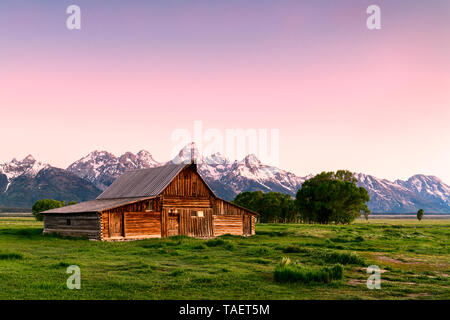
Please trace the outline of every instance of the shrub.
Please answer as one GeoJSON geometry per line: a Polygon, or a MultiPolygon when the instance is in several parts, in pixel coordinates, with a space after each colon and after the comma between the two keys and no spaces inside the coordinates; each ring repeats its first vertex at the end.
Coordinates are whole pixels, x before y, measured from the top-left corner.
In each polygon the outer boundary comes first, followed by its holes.
{"type": "Polygon", "coordinates": [[[340,252],[327,252],[322,254],[322,257],[325,262],[332,263],[337,263],[345,265],[349,264],[364,265],[366,264],[364,260],[360,257],[354,253],[340,252]]]}
{"type": "Polygon", "coordinates": [[[424,210],[423,209],[419,209],[417,213],[417,218],[420,222],[422,219],[424,214],[424,210]]]}
{"type": "Polygon", "coordinates": [[[207,247],[203,244],[194,244],[196,245],[192,245],[192,249],[199,250],[207,249],[205,248],[207,247]]]}
{"type": "Polygon", "coordinates": [[[52,209],[59,208],[64,206],[76,204],[76,202],[70,201],[71,202],[60,201],[52,199],[42,199],[37,201],[36,201],[32,207],[32,212],[36,219],[36,220],[41,221],[43,220],[43,216],[41,212],[52,209]]]}
{"type": "Polygon", "coordinates": [[[53,266],[58,267],[62,267],[66,268],[70,266],[71,264],[72,266],[72,264],[65,262],[60,262],[57,264],[53,266]]]}
{"type": "Polygon", "coordinates": [[[343,275],[343,267],[340,265],[335,265],[331,267],[314,268],[310,268],[290,263],[280,263],[276,268],[274,272],[274,280],[278,282],[289,282],[312,283],[328,283],[334,280],[338,280],[342,279],[343,275]]]}
{"type": "Polygon", "coordinates": [[[295,246],[290,245],[286,247],[281,250],[285,253],[296,253],[305,252],[305,249],[301,248],[297,246],[295,246]]]}
{"type": "Polygon", "coordinates": [[[213,239],[206,241],[206,245],[209,247],[214,247],[224,245],[226,242],[222,239],[213,239]]]}
{"type": "Polygon", "coordinates": [[[230,250],[231,251],[235,249],[236,248],[234,243],[229,242],[225,244],[224,247],[226,250],[230,250]]]}
{"type": "Polygon", "coordinates": [[[260,247],[255,247],[248,250],[247,253],[251,255],[257,256],[261,256],[265,255],[269,253],[269,249],[265,247],[259,246],[260,247]]]}
{"type": "Polygon", "coordinates": [[[173,276],[175,277],[180,275],[184,273],[184,270],[178,269],[173,271],[168,275],[173,276]]]}
{"type": "Polygon", "coordinates": [[[16,260],[23,259],[23,256],[21,254],[15,253],[1,253],[0,251],[0,260],[16,260]]]}

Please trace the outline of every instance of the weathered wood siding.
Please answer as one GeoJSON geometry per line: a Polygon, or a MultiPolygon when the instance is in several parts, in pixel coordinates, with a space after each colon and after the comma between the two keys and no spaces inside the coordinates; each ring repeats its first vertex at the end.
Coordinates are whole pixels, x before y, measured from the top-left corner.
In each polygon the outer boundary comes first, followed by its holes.
{"type": "Polygon", "coordinates": [[[255,225],[257,220],[255,216],[252,216],[251,219],[252,219],[251,234],[251,235],[255,235],[255,225]]]}
{"type": "Polygon", "coordinates": [[[182,170],[173,180],[166,188],[163,192],[163,196],[171,196],[194,197],[208,197],[212,196],[212,194],[205,182],[202,179],[191,167],[189,167],[182,170]]]}
{"type": "Polygon", "coordinates": [[[191,197],[169,196],[164,196],[162,203],[163,208],[171,209],[182,208],[192,208],[192,209],[196,208],[200,209],[207,208],[212,208],[211,199],[208,197],[191,197]]]}
{"type": "Polygon", "coordinates": [[[252,217],[249,215],[244,215],[243,218],[243,235],[248,236],[252,234],[252,217]]]}
{"type": "Polygon", "coordinates": [[[212,209],[207,209],[203,210],[203,217],[194,217],[190,214],[195,210],[186,209],[182,209],[180,213],[180,234],[195,237],[203,237],[208,238],[214,236],[213,225],[213,220],[212,209]]]}
{"type": "Polygon", "coordinates": [[[107,239],[120,237],[120,235],[114,234],[113,230],[110,230],[111,226],[116,224],[111,220],[114,215],[121,215],[123,223],[123,232],[121,236],[126,238],[129,237],[141,237],[145,236],[152,237],[161,237],[161,231],[160,219],[161,213],[161,202],[159,198],[154,198],[156,199],[147,200],[134,203],[120,207],[104,211],[101,214],[101,238],[107,240],[107,239]],[[149,201],[153,202],[153,211],[146,211],[146,206],[149,201]]]}
{"type": "Polygon", "coordinates": [[[213,222],[214,236],[220,236],[226,234],[239,235],[243,235],[243,215],[213,215],[213,222]]]}
{"type": "Polygon", "coordinates": [[[167,235],[170,236],[174,236],[179,235],[180,225],[180,214],[170,213],[168,216],[168,228],[167,235]]]}
{"type": "Polygon", "coordinates": [[[243,215],[248,214],[248,211],[233,204],[225,201],[221,199],[214,199],[213,203],[214,209],[215,214],[222,215],[243,215]]]}
{"type": "Polygon", "coordinates": [[[125,237],[147,236],[154,237],[161,237],[161,212],[154,212],[150,213],[144,212],[125,212],[125,237]]]}
{"type": "Polygon", "coordinates": [[[100,228],[100,215],[93,213],[79,214],[48,214],[44,215],[44,234],[56,233],[63,236],[82,237],[86,237],[90,239],[100,239],[101,235],[100,228]]]}
{"type": "Polygon", "coordinates": [[[219,236],[224,234],[243,235],[249,236],[255,234],[254,227],[256,221],[255,217],[246,210],[226,201],[219,199],[213,199],[212,204],[214,212],[213,221],[214,236],[219,236]]]}

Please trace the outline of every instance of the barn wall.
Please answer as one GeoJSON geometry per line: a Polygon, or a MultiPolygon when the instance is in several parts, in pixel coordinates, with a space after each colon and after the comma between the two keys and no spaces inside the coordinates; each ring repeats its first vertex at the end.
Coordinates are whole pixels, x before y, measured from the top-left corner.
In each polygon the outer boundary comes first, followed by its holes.
{"type": "Polygon", "coordinates": [[[205,208],[212,208],[211,199],[208,197],[192,197],[170,196],[164,196],[162,200],[162,207],[165,208],[196,208],[200,209],[205,208]]]}
{"type": "Polygon", "coordinates": [[[251,235],[255,235],[255,225],[257,221],[257,220],[255,216],[252,216],[251,219],[252,219],[251,234],[251,235]]]}
{"type": "Polygon", "coordinates": [[[239,207],[221,199],[215,199],[213,202],[214,210],[215,214],[220,215],[242,215],[249,214],[249,212],[245,209],[239,207]]]}
{"type": "Polygon", "coordinates": [[[159,198],[154,198],[156,199],[142,201],[109,210],[103,211],[101,215],[101,231],[102,239],[106,239],[110,238],[110,226],[112,214],[118,213],[123,215],[123,235],[130,238],[149,237],[161,237],[161,224],[160,220],[161,214],[161,203],[159,198]],[[146,211],[146,205],[148,201],[152,201],[154,204],[154,211],[146,211]]]}
{"type": "Polygon", "coordinates": [[[202,179],[191,167],[187,167],[180,172],[166,188],[163,192],[163,196],[171,196],[194,197],[208,197],[212,196],[212,194],[205,182],[202,179]]]}
{"type": "Polygon", "coordinates": [[[226,234],[239,235],[243,235],[243,215],[232,215],[213,215],[213,222],[214,236],[220,236],[226,234]]]}
{"type": "Polygon", "coordinates": [[[161,237],[161,213],[159,212],[152,213],[132,212],[125,212],[125,237],[144,236],[161,237]]]}
{"type": "Polygon", "coordinates": [[[189,209],[182,209],[180,213],[180,234],[195,237],[204,237],[208,238],[214,236],[213,225],[213,220],[212,209],[202,209],[204,216],[202,217],[194,217],[190,215],[193,210],[189,209]]]}
{"type": "Polygon", "coordinates": [[[91,213],[79,214],[44,214],[44,234],[56,233],[63,236],[82,237],[86,237],[90,239],[100,239],[101,235],[100,228],[100,218],[99,214],[91,213]]]}
{"type": "Polygon", "coordinates": [[[219,236],[224,234],[243,235],[255,235],[254,227],[256,220],[254,216],[250,214],[247,210],[239,207],[221,199],[214,199],[212,204],[214,214],[213,218],[213,222],[214,236],[219,236]]]}

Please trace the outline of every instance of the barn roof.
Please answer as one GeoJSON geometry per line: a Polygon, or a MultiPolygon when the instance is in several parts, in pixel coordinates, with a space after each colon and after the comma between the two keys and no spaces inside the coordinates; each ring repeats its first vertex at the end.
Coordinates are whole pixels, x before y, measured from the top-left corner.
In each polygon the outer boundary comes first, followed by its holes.
{"type": "MultiPolygon", "coordinates": [[[[159,195],[184,168],[191,166],[197,171],[196,165],[192,163],[186,164],[176,164],[170,163],[165,165],[147,169],[143,169],[128,171],[120,176],[101,194],[94,200],[83,202],[77,204],[49,210],[41,212],[45,214],[50,213],[93,213],[111,209],[135,202],[153,198],[159,195]]],[[[257,213],[228,201],[220,199],[232,205],[246,210],[255,215],[259,215],[257,213]]],[[[208,185],[205,181],[205,184],[214,196],[219,199],[208,185]]]]}
{"type": "Polygon", "coordinates": [[[103,210],[112,209],[117,207],[151,198],[152,197],[141,197],[137,198],[130,198],[112,199],[94,200],[83,202],[68,206],[53,209],[42,212],[46,214],[49,213],[61,214],[68,213],[92,213],[99,212],[103,210]]]}
{"type": "Polygon", "coordinates": [[[146,169],[135,170],[126,172],[117,178],[97,199],[111,199],[137,197],[149,197],[159,195],[170,183],[184,168],[193,165],[191,164],[174,164],[170,163],[162,166],[146,169]]]}

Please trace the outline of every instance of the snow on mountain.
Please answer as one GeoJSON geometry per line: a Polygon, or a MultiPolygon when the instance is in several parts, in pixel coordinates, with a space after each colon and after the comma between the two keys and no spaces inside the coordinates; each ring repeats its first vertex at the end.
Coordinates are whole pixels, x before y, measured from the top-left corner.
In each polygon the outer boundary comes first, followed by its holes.
{"type": "MultiPolygon", "coordinates": [[[[126,171],[153,167],[165,164],[156,161],[148,151],[143,150],[135,154],[127,152],[118,157],[106,151],[94,151],[70,165],[66,170],[53,168],[49,165],[37,161],[30,155],[19,161],[15,159],[7,163],[0,164],[0,200],[5,202],[9,194],[22,194],[27,190],[32,190],[36,196],[41,195],[38,191],[51,184],[53,189],[48,189],[48,194],[60,189],[65,191],[59,197],[68,198],[71,193],[76,193],[77,199],[88,199],[100,191],[106,189],[116,178],[126,171]],[[77,184],[79,188],[75,191],[68,190],[69,186],[77,184]],[[87,183],[75,180],[80,178],[87,183]],[[63,186],[60,181],[66,181],[63,186]]],[[[312,175],[301,177],[279,168],[264,164],[253,154],[247,155],[244,159],[232,161],[222,154],[217,152],[206,156],[201,154],[195,144],[191,143],[181,149],[177,156],[169,162],[182,163],[188,163],[193,160],[197,163],[199,172],[218,196],[230,200],[241,192],[261,190],[265,192],[280,192],[294,196],[305,180],[310,179],[312,175]]],[[[360,173],[354,173],[359,185],[367,189],[371,199],[369,207],[373,212],[396,213],[416,212],[420,208],[431,213],[450,213],[450,187],[435,176],[417,175],[411,177],[405,181],[401,180],[391,181],[360,173]]]]}
{"type": "Polygon", "coordinates": [[[450,187],[445,184],[439,179],[433,176],[416,175],[405,181],[399,180],[392,182],[385,179],[381,179],[368,175],[360,173],[354,175],[358,180],[358,185],[362,186],[367,189],[371,199],[368,207],[374,212],[384,212],[401,213],[414,212],[421,208],[426,208],[427,212],[440,213],[446,213],[450,212],[450,187]]]}
{"type": "MultiPolygon", "coordinates": [[[[313,175],[300,177],[292,173],[276,167],[264,164],[253,154],[248,155],[244,159],[232,161],[220,153],[214,153],[206,156],[201,154],[195,143],[190,143],[180,150],[177,156],[169,162],[176,163],[188,163],[194,160],[198,166],[198,171],[219,197],[231,200],[240,192],[261,190],[265,192],[280,192],[294,196],[304,181],[312,177],[313,175]]],[[[421,208],[433,213],[450,212],[450,187],[436,177],[421,175],[414,176],[405,181],[399,180],[391,181],[360,173],[354,173],[359,185],[367,189],[371,198],[369,207],[373,212],[396,213],[414,212],[421,208]]],[[[127,170],[137,169],[157,166],[163,164],[156,162],[148,152],[142,151],[135,155],[128,152],[118,158],[105,151],[95,151],[69,166],[68,170],[92,182],[102,190],[112,183],[115,178],[127,170]]]]}
{"type": "Polygon", "coordinates": [[[99,189],[89,182],[63,169],[56,168],[36,160],[30,155],[19,161],[16,159],[6,163],[0,164],[0,206],[30,208],[38,199],[51,198],[59,200],[76,201],[82,201],[89,200],[96,197],[100,193],[99,189]]]}
{"type": "Polygon", "coordinates": [[[148,151],[142,150],[135,154],[128,152],[118,157],[106,151],[94,151],[70,165],[67,170],[93,183],[97,187],[102,190],[106,189],[115,179],[126,171],[140,169],[150,168],[160,165],[160,163],[156,161],[148,151]]]}
{"type": "Polygon", "coordinates": [[[170,162],[177,163],[188,163],[192,161],[196,162],[198,166],[198,171],[216,193],[220,196],[228,199],[232,199],[239,193],[243,191],[252,191],[261,190],[267,192],[272,191],[286,193],[294,195],[306,178],[298,177],[294,174],[272,166],[262,164],[255,154],[246,155],[245,159],[232,161],[220,153],[216,152],[208,156],[202,156],[195,143],[190,143],[180,150],[177,156],[170,162]]]}
{"type": "Polygon", "coordinates": [[[11,184],[14,180],[20,176],[25,175],[29,177],[34,177],[43,169],[50,167],[50,165],[36,161],[32,155],[29,155],[19,162],[15,157],[12,161],[0,164],[0,192],[6,193],[9,188],[11,184]]]}

